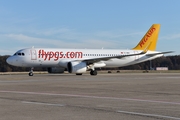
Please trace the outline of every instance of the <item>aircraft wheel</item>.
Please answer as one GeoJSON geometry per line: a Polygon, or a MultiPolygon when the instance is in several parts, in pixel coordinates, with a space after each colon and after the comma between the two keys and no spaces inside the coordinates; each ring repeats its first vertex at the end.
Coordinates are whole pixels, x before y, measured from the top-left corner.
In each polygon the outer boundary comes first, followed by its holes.
{"type": "Polygon", "coordinates": [[[76,75],[82,75],[82,73],[76,73],[76,75]]]}
{"type": "Polygon", "coordinates": [[[33,72],[29,72],[29,76],[33,76],[33,72]]]}
{"type": "Polygon", "coordinates": [[[90,72],[90,75],[95,75],[93,76],[97,75],[97,71],[95,70],[93,71],[92,69],[90,72]]]}

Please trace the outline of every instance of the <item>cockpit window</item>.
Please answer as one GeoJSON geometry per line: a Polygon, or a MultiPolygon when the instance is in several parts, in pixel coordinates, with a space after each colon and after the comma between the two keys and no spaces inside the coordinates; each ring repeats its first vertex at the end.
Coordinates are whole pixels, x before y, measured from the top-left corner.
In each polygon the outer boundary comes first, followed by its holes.
{"type": "Polygon", "coordinates": [[[18,52],[20,53],[15,53],[14,56],[18,55],[19,56],[25,56],[25,53],[22,53],[18,52]]]}

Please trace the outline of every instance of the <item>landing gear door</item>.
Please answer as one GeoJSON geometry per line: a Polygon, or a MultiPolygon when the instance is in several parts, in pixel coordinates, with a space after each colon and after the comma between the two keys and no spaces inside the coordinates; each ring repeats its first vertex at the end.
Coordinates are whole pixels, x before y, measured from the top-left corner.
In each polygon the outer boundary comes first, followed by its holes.
{"type": "Polygon", "coordinates": [[[37,60],[37,56],[36,51],[35,49],[31,49],[30,53],[31,51],[31,60],[37,60]]]}

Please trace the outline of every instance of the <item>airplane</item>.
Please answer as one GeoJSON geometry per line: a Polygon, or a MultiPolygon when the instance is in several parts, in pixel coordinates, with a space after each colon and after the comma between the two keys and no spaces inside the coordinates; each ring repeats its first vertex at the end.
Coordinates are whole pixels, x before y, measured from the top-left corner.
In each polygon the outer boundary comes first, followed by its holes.
{"type": "Polygon", "coordinates": [[[165,54],[173,52],[171,51],[165,52],[161,52],[155,51],[158,38],[158,36],[160,28],[160,24],[153,24],[144,36],[137,45],[133,48],[129,50],[119,49],[71,49],[49,48],[33,48],[35,47],[18,50],[14,55],[7,58],[7,63],[14,66],[25,67],[30,67],[31,69],[29,72],[29,76],[33,76],[33,68],[36,67],[47,67],[50,73],[63,72],[66,68],[69,73],[73,73],[77,75],[81,75],[87,71],[90,71],[90,75],[97,75],[97,71],[96,68],[109,67],[109,68],[116,67],[121,67],[135,64],[155,59],[164,55],[165,54]]]}

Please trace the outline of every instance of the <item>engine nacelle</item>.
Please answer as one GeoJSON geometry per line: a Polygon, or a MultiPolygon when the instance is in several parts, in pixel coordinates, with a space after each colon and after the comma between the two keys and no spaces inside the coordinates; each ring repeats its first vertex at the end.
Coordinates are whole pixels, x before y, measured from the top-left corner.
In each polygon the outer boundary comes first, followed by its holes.
{"type": "Polygon", "coordinates": [[[87,66],[85,62],[68,62],[67,67],[68,72],[71,73],[83,73],[87,71],[87,66]]]}
{"type": "Polygon", "coordinates": [[[56,67],[49,67],[48,69],[48,73],[64,73],[65,69],[66,68],[56,67]]]}

